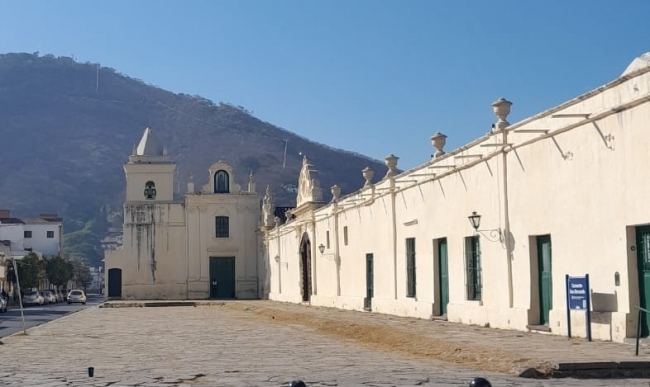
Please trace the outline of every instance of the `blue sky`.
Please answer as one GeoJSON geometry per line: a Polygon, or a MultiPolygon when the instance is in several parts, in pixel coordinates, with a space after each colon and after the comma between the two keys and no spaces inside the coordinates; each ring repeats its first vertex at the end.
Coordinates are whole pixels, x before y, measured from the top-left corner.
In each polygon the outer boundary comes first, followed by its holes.
{"type": "Polygon", "coordinates": [[[242,106],[259,118],[313,140],[380,159],[391,153],[400,157],[399,168],[408,169],[428,160],[432,152],[429,137],[437,131],[449,135],[446,150],[452,150],[488,132],[494,118],[489,104],[503,96],[514,102],[509,120],[511,124],[599,86],[619,76],[631,60],[650,49],[650,0],[608,0],[536,1],[338,0],[318,1],[292,0],[206,0],[16,1],[0,0],[0,52],[34,52],[74,57],[80,61],[96,62],[163,88],[242,106]]]}

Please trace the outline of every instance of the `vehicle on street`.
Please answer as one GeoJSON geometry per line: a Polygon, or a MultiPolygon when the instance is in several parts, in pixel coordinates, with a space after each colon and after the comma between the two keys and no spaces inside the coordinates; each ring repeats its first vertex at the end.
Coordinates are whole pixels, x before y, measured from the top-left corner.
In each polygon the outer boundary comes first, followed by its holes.
{"type": "Polygon", "coordinates": [[[45,290],[43,293],[45,299],[48,304],[54,304],[58,302],[56,295],[50,290],[45,290]]]}
{"type": "Polygon", "coordinates": [[[85,293],[81,290],[71,290],[68,294],[67,299],[67,303],[69,304],[76,303],[80,303],[84,305],[86,304],[86,297],[85,293]]]}
{"type": "Polygon", "coordinates": [[[43,305],[45,302],[44,297],[37,291],[31,291],[26,293],[25,293],[22,300],[24,306],[35,305],[43,305]]]}
{"type": "Polygon", "coordinates": [[[61,291],[54,289],[56,290],[52,290],[56,297],[57,301],[57,302],[61,302],[65,301],[64,298],[63,293],[61,291]]]}
{"type": "Polygon", "coordinates": [[[8,304],[8,300],[4,297],[0,296],[0,313],[5,313],[7,310],[8,304]]]}

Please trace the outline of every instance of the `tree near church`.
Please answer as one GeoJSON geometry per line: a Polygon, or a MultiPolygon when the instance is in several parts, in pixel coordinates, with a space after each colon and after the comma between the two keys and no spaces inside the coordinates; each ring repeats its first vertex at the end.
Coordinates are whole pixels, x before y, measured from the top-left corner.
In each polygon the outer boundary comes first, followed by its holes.
{"type": "Polygon", "coordinates": [[[21,259],[17,261],[18,277],[19,284],[22,289],[30,289],[38,287],[39,283],[43,276],[44,266],[43,261],[34,253],[30,253],[21,259]]]}
{"type": "Polygon", "coordinates": [[[85,293],[88,284],[92,283],[93,279],[92,275],[89,268],[86,263],[84,259],[73,259],[71,262],[73,269],[73,280],[77,286],[83,287],[85,293]]]}
{"type": "Polygon", "coordinates": [[[48,260],[46,266],[46,274],[48,279],[51,284],[55,285],[57,289],[62,286],[68,283],[68,281],[72,279],[73,275],[73,267],[72,263],[66,260],[59,256],[57,256],[48,260]]]}

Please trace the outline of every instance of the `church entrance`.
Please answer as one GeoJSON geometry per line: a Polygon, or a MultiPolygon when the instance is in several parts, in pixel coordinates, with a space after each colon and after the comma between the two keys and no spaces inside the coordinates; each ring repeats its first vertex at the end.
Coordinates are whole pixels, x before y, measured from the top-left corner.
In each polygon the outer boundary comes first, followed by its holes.
{"type": "Polygon", "coordinates": [[[311,261],[311,245],[308,234],[304,232],[301,242],[300,246],[301,268],[301,274],[302,286],[301,290],[303,302],[309,302],[312,291],[312,284],[311,261]]]}
{"type": "Polygon", "coordinates": [[[108,291],[107,298],[121,298],[122,282],[122,273],[121,269],[117,268],[113,268],[108,270],[108,291]]]}
{"type": "Polygon", "coordinates": [[[235,257],[210,257],[210,298],[217,299],[232,299],[236,298],[235,285],[235,257]]]}

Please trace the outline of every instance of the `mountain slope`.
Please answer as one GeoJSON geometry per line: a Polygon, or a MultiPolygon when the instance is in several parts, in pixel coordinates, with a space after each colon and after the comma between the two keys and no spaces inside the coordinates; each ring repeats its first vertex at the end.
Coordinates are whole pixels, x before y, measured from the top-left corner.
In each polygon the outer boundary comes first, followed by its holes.
{"type": "Polygon", "coordinates": [[[299,152],[307,154],[319,170],[326,199],[330,197],[329,187],[337,183],[345,194],[363,186],[361,170],[368,165],[380,177],[386,169],[381,162],[360,155],[319,144],[256,118],[244,109],[223,103],[215,104],[204,98],[169,92],[123,75],[112,69],[89,63],[78,63],[70,58],[21,53],[0,55],[0,208],[10,208],[16,216],[34,216],[40,212],[58,212],[66,221],[65,226],[68,232],[83,228],[86,222],[96,218],[103,204],[114,210],[120,209],[124,196],[124,177],[122,166],[147,125],[154,128],[158,137],[178,164],[178,190],[184,192],[188,173],[192,172],[198,188],[207,182],[207,168],[219,159],[234,165],[236,182],[246,187],[249,170],[255,173],[258,192],[262,192],[269,183],[276,197],[276,205],[295,205],[295,195],[290,188],[296,185],[302,159],[299,152]],[[288,147],[284,161],[285,141],[288,147]]]}

